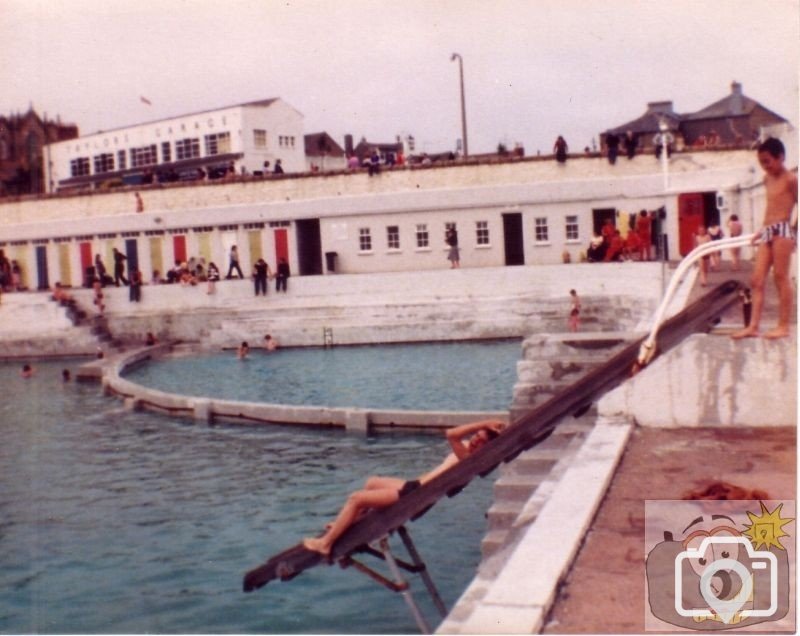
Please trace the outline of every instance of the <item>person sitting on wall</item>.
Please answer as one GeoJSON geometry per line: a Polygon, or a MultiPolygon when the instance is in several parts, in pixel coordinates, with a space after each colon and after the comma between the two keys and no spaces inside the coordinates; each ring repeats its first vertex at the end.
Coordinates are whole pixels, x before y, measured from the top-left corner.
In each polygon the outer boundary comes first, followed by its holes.
{"type": "Polygon", "coordinates": [[[628,234],[625,240],[623,255],[624,260],[639,260],[641,249],[641,238],[635,229],[631,228],[628,232],[628,234]]]}
{"type": "Polygon", "coordinates": [[[606,251],[604,258],[604,262],[620,261],[623,255],[625,244],[624,239],[623,239],[619,230],[615,230],[606,251]]]}
{"type": "Polygon", "coordinates": [[[587,251],[587,260],[590,262],[603,262],[606,250],[606,245],[602,236],[594,232],[587,251]]]}

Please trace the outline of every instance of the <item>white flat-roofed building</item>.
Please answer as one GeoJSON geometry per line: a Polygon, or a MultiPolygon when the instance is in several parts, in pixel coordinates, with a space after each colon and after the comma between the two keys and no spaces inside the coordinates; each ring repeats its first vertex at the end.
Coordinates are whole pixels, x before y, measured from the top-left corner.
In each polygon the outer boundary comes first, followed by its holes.
{"type": "Polygon", "coordinates": [[[274,98],[189,114],[83,136],[67,141],[49,144],[45,152],[46,183],[50,192],[78,188],[85,188],[223,177],[232,170],[239,174],[245,171],[250,174],[265,170],[265,162],[269,162],[268,171],[272,172],[279,159],[285,172],[300,172],[306,170],[303,121],[303,114],[279,98],[274,98]]]}

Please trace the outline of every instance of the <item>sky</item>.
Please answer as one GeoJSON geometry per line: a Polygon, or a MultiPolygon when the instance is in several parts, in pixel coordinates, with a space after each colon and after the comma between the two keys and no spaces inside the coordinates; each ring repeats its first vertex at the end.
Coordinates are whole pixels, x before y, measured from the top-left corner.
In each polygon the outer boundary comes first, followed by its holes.
{"type": "Polygon", "coordinates": [[[583,149],[601,132],[643,115],[648,102],[672,100],[677,112],[694,112],[729,94],[732,80],[742,83],[744,94],[798,125],[798,61],[800,57],[800,0],[419,0],[10,0],[0,0],[0,115],[27,111],[30,104],[40,114],[77,124],[83,134],[278,96],[304,114],[305,133],[327,131],[341,144],[346,133],[375,142],[391,142],[399,135],[414,135],[418,151],[436,152],[454,149],[461,134],[459,64],[450,57],[457,52],[463,60],[469,153],[494,152],[500,142],[509,147],[521,142],[528,154],[551,152],[555,137],[563,134],[573,152],[583,149]]]}

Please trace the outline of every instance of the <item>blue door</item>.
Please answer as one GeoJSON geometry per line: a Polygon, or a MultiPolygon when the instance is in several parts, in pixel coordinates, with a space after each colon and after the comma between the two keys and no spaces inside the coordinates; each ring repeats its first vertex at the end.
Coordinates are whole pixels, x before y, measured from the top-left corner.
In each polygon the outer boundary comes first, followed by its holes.
{"type": "Polygon", "coordinates": [[[126,239],[125,243],[125,247],[128,269],[128,278],[132,276],[133,272],[139,269],[138,261],[137,240],[135,239],[126,239]]]}
{"type": "Polygon", "coordinates": [[[45,245],[36,246],[37,281],[37,288],[40,290],[44,290],[49,289],[48,264],[47,261],[47,249],[45,245]]]}

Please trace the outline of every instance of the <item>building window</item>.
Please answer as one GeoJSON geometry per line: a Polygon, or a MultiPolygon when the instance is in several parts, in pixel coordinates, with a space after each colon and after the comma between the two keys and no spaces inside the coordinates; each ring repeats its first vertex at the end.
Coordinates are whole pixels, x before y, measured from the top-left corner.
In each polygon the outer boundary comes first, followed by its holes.
{"type": "Polygon", "coordinates": [[[117,152],[118,164],[118,170],[122,170],[126,169],[126,150],[120,150],[117,152]]]}
{"type": "Polygon", "coordinates": [[[535,239],[537,243],[548,242],[549,238],[548,226],[547,222],[547,218],[543,217],[535,218],[535,239]]]}
{"type": "Polygon", "coordinates": [[[488,225],[488,221],[476,221],[476,245],[490,245],[490,238],[488,225]]]}
{"type": "Polygon", "coordinates": [[[415,233],[416,237],[416,242],[417,248],[425,248],[429,247],[429,234],[427,224],[417,224],[415,233]]]}
{"type": "Polygon", "coordinates": [[[111,153],[102,153],[102,154],[94,156],[94,173],[97,174],[114,171],[114,155],[111,153]]]}
{"type": "Polygon", "coordinates": [[[400,239],[399,226],[387,226],[387,245],[389,249],[400,249],[400,239]]]}
{"type": "Polygon", "coordinates": [[[0,141],[0,160],[5,161],[10,158],[10,154],[8,141],[3,137],[0,141]]]}
{"type": "Polygon", "coordinates": [[[295,147],[295,137],[291,136],[279,135],[279,147],[295,147]]]}
{"type": "Polygon", "coordinates": [[[205,150],[206,156],[212,156],[220,154],[224,154],[230,152],[230,132],[225,132],[223,133],[219,133],[207,135],[205,137],[205,150]]]}
{"type": "Polygon", "coordinates": [[[359,250],[363,252],[372,251],[371,233],[370,228],[359,228],[359,250]]]}
{"type": "Polygon", "coordinates": [[[70,166],[71,176],[74,177],[89,175],[90,173],[90,162],[88,157],[81,157],[70,161],[70,166]]]}
{"type": "Polygon", "coordinates": [[[262,129],[256,129],[253,131],[254,137],[254,144],[256,148],[265,148],[267,144],[267,131],[262,129]]]}
{"type": "Polygon", "coordinates": [[[162,142],[162,162],[167,163],[171,162],[171,145],[169,141],[165,142],[162,142]]]}
{"type": "Polygon", "coordinates": [[[131,166],[135,168],[149,165],[153,165],[157,163],[156,148],[156,144],[131,149],[131,166]]]}
{"type": "Polygon", "coordinates": [[[175,141],[175,148],[177,160],[196,158],[200,156],[200,147],[198,138],[186,138],[175,141]]]}
{"type": "Polygon", "coordinates": [[[578,215],[567,215],[565,222],[565,232],[566,240],[570,241],[573,240],[579,240],[579,234],[578,215]]]}

